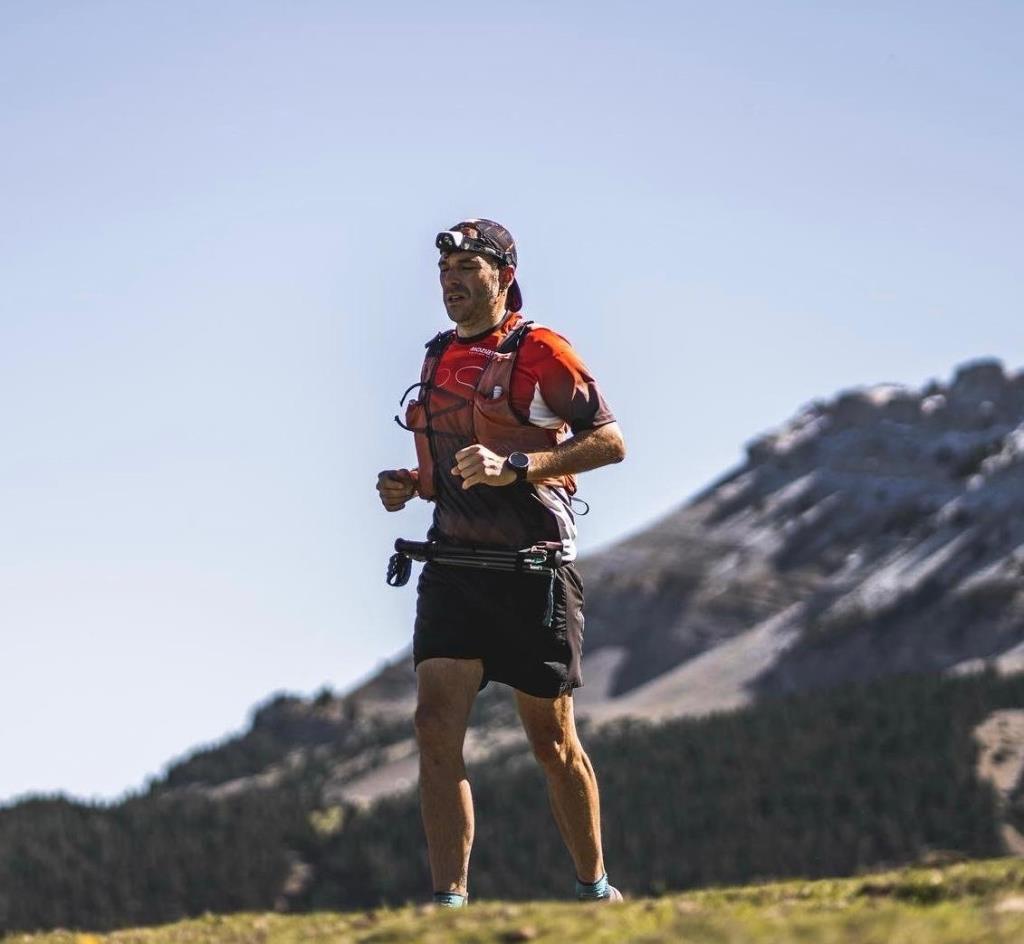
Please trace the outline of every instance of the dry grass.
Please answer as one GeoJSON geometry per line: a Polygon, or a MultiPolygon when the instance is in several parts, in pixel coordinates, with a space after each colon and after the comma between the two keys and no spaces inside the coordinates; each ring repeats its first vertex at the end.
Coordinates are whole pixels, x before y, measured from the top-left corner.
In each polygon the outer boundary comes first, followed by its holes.
{"type": "Polygon", "coordinates": [[[685,893],[613,904],[476,902],[464,911],[440,910],[426,906],[347,913],[317,913],[306,915],[248,914],[209,916],[161,927],[92,934],[65,931],[4,937],[1,944],[325,944],[510,944],[514,942],[606,944],[672,942],[680,944],[886,944],[1017,944],[1024,939],[1024,860],[1008,859],[924,869],[909,869],[850,879],[783,882],[685,893]]]}

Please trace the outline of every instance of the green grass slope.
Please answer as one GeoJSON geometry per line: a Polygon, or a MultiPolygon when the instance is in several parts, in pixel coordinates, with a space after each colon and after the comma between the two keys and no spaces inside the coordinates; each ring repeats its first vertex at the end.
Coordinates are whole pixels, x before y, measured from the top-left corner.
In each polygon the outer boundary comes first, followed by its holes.
{"type": "MultiPolygon", "coordinates": [[[[634,897],[800,876],[809,879],[854,875],[920,861],[931,849],[954,850],[965,858],[988,859],[1005,853],[999,829],[1004,816],[1024,830],[1024,790],[1018,787],[1005,810],[988,782],[978,781],[976,727],[995,710],[1024,708],[1024,674],[1007,677],[986,673],[963,678],[900,677],[803,696],[767,700],[740,712],[657,724],[623,723],[586,735],[585,743],[601,780],[604,848],[614,882],[634,897]]],[[[172,922],[199,915],[284,910],[293,913],[349,912],[418,900],[430,883],[417,794],[413,789],[364,809],[322,805],[322,786],[331,762],[314,758],[266,789],[254,789],[217,799],[185,791],[158,790],[114,806],[92,807],[50,797],[0,810],[0,934],[65,927],[103,932],[172,922]],[[289,884],[299,862],[306,867],[306,880],[289,884]]],[[[542,775],[532,759],[513,751],[491,757],[470,771],[478,816],[471,888],[477,898],[531,901],[559,898],[573,869],[551,816],[542,775]]]]}
{"type": "Polygon", "coordinates": [[[906,869],[849,879],[783,882],[705,890],[609,905],[566,903],[513,903],[480,901],[463,911],[445,911],[426,906],[341,913],[319,912],[306,915],[244,914],[205,917],[156,928],[95,935],[59,931],[35,935],[17,934],[2,938],[2,944],[321,944],[458,944],[506,944],[510,942],[564,942],[568,940],[604,944],[674,942],[701,944],[818,944],[921,944],[998,944],[1024,941],[1024,861],[1002,859],[933,868],[906,869]]]}

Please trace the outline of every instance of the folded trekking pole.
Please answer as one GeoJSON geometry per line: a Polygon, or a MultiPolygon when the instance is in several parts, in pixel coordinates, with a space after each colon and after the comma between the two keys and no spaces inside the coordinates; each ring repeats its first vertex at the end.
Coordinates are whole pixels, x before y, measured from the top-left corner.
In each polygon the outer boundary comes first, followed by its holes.
{"type": "Polygon", "coordinates": [[[562,563],[562,545],[557,542],[541,542],[531,547],[519,550],[480,547],[447,545],[434,542],[417,542],[398,539],[395,543],[395,552],[389,562],[386,581],[390,586],[400,587],[408,582],[411,572],[412,560],[511,572],[552,574],[562,563]]]}

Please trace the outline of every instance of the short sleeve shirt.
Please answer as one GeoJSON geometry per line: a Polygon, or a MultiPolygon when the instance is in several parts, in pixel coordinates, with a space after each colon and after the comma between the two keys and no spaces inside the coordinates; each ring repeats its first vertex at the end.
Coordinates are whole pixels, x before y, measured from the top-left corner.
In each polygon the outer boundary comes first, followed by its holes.
{"type": "MultiPolygon", "coordinates": [[[[575,525],[568,497],[562,488],[531,483],[502,487],[475,486],[463,491],[460,479],[450,474],[456,452],[473,443],[472,400],[481,372],[499,345],[523,320],[519,314],[511,314],[499,326],[483,335],[451,340],[437,365],[431,397],[431,412],[446,411],[445,425],[457,434],[434,440],[437,494],[432,534],[436,539],[524,547],[543,540],[561,540],[568,560],[575,556],[575,525]]],[[[519,348],[511,383],[510,400],[513,409],[532,425],[551,430],[551,442],[554,447],[557,431],[567,425],[574,434],[616,421],[593,375],[568,340],[548,327],[534,326],[528,331],[519,348]]]]}

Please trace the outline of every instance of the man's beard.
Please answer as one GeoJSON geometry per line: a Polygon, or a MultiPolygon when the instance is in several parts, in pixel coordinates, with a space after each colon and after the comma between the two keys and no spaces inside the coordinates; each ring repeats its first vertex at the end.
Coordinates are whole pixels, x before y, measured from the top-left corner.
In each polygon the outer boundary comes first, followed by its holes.
{"type": "Polygon", "coordinates": [[[450,319],[457,324],[468,323],[478,320],[488,318],[498,297],[498,293],[493,290],[488,292],[474,300],[471,307],[461,307],[457,306],[454,312],[446,305],[446,310],[450,319]]]}

